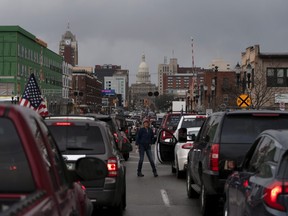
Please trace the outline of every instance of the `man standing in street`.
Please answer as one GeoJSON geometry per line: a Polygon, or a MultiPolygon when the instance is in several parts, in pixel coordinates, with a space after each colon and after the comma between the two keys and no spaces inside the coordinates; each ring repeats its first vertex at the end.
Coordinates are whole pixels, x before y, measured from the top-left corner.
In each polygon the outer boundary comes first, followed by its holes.
{"type": "Polygon", "coordinates": [[[151,145],[153,142],[154,134],[152,130],[149,126],[150,126],[149,120],[146,119],[145,121],[144,119],[143,126],[145,126],[139,129],[136,140],[136,145],[138,146],[139,152],[139,159],[137,173],[138,177],[142,177],[144,176],[142,173],[142,167],[144,159],[144,157],[145,151],[148,158],[155,178],[156,177],[158,176],[155,164],[153,160],[151,149],[151,145]]]}

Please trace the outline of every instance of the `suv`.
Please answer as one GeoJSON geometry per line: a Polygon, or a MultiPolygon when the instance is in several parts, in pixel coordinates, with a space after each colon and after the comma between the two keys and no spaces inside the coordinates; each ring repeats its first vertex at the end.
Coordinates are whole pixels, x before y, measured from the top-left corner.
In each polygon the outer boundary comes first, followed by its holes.
{"type": "MultiPolygon", "coordinates": [[[[126,170],[123,158],[116,144],[112,133],[108,124],[102,121],[97,120],[93,117],[83,116],[51,116],[44,119],[54,137],[65,160],[67,167],[72,170],[74,169],[76,160],[83,157],[95,157],[103,160],[107,162],[108,173],[104,181],[103,180],[97,181],[82,181],[81,183],[86,187],[86,191],[88,196],[95,206],[104,206],[113,208],[118,215],[122,215],[123,210],[126,206],[126,170]]],[[[90,171],[88,166],[86,172],[90,172],[90,171]]]]}
{"type": "Polygon", "coordinates": [[[183,115],[180,119],[180,120],[176,129],[173,135],[175,136],[177,140],[179,140],[179,134],[180,128],[186,128],[187,130],[187,142],[177,142],[175,146],[174,153],[174,160],[172,163],[172,173],[176,173],[177,178],[185,177],[187,164],[187,156],[189,151],[193,145],[193,142],[207,116],[205,115],[183,115]]]}
{"type": "Polygon", "coordinates": [[[139,124],[137,122],[137,120],[133,119],[127,119],[126,117],[127,131],[127,137],[129,138],[130,142],[134,141],[136,140],[137,130],[138,132],[139,124]]]}
{"type": "Polygon", "coordinates": [[[119,115],[105,115],[99,114],[87,113],[86,116],[94,117],[95,119],[100,120],[106,122],[109,126],[113,135],[118,148],[121,152],[123,157],[125,160],[126,161],[128,160],[130,155],[130,151],[132,151],[132,146],[125,132],[126,125],[125,118],[119,115]]]}
{"type": "MultiPolygon", "coordinates": [[[[225,182],[227,178],[232,172],[232,170],[240,165],[246,153],[259,133],[267,129],[281,129],[288,128],[288,112],[280,111],[248,110],[244,111],[216,112],[208,116],[201,128],[194,142],[193,148],[189,151],[187,160],[187,171],[186,182],[187,194],[189,198],[195,198],[201,195],[200,203],[202,215],[212,215],[219,203],[215,201],[225,199],[224,188],[225,182]]],[[[168,149],[174,151],[170,144],[168,148],[163,142],[165,152],[162,155],[166,156],[166,160],[173,160],[172,153],[167,153],[168,149]]]]}
{"type": "Polygon", "coordinates": [[[182,113],[168,113],[164,115],[159,129],[165,129],[171,132],[172,133],[168,133],[164,131],[164,133],[162,133],[161,139],[164,140],[168,138],[172,138],[172,135],[175,131],[177,127],[180,120],[181,116],[186,115],[190,115],[192,114],[182,113]]]}

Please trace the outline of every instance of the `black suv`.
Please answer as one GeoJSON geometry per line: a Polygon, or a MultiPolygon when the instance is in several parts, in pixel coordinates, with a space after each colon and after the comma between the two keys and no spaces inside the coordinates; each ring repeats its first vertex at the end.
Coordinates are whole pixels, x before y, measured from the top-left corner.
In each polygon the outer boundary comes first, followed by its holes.
{"type": "MultiPolygon", "coordinates": [[[[258,134],[267,129],[281,129],[288,128],[288,112],[279,111],[239,110],[240,111],[222,112],[213,113],[207,117],[198,134],[194,143],[193,148],[189,150],[187,161],[187,173],[186,182],[187,194],[189,198],[195,198],[201,195],[200,203],[202,215],[214,215],[216,206],[222,206],[217,202],[220,200],[224,201],[225,197],[224,190],[225,181],[235,167],[240,166],[244,156],[251,146],[258,134]]],[[[158,149],[163,150],[162,154],[166,157],[166,161],[173,159],[171,153],[167,154],[167,150],[172,151],[171,143],[167,144],[163,143],[163,147],[158,149]]]]}
{"type": "MultiPolygon", "coordinates": [[[[103,160],[107,162],[108,173],[105,179],[106,180],[86,181],[81,182],[86,188],[87,195],[96,207],[108,207],[113,209],[117,215],[121,215],[126,206],[126,170],[123,158],[116,144],[112,133],[108,124],[102,121],[97,120],[93,117],[79,116],[52,116],[45,118],[45,122],[48,126],[58,145],[68,168],[69,169],[74,170],[76,160],[83,157],[95,157],[103,160]]],[[[88,166],[86,172],[90,172],[91,171],[88,166]]]]}

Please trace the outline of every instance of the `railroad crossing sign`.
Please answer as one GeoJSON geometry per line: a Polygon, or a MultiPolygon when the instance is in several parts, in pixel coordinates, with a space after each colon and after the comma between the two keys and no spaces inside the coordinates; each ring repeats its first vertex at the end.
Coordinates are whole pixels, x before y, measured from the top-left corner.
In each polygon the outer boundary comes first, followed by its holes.
{"type": "Polygon", "coordinates": [[[251,105],[251,100],[249,96],[250,95],[245,94],[241,94],[237,99],[237,105],[241,108],[245,108],[251,105]]]}

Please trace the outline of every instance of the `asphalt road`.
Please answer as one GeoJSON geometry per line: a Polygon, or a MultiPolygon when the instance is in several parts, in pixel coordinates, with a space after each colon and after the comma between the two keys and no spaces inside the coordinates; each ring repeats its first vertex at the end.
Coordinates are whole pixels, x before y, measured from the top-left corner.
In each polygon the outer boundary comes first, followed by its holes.
{"type": "MultiPolygon", "coordinates": [[[[171,166],[158,164],[157,168],[159,176],[155,178],[153,175],[151,167],[146,155],[145,156],[142,172],[145,176],[143,177],[137,177],[137,165],[139,156],[135,149],[130,154],[130,158],[126,163],[127,171],[126,175],[127,193],[127,205],[124,216],[170,216],[174,215],[181,216],[200,216],[199,199],[189,199],[186,194],[185,179],[177,179],[175,175],[171,173],[171,166]]],[[[112,216],[110,210],[96,210],[94,215],[101,216],[112,216]]]]}

